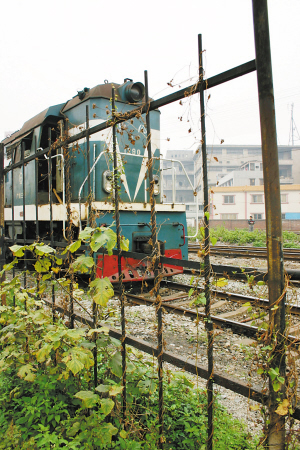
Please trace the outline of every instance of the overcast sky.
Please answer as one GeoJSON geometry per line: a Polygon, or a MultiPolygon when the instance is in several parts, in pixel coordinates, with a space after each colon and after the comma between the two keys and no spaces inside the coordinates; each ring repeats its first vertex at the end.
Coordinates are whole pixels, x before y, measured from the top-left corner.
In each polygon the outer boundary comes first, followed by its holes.
{"type": "MultiPolygon", "coordinates": [[[[201,32],[205,51],[204,63],[205,77],[212,76],[255,58],[251,0],[177,0],[127,1],[115,0],[111,2],[100,0],[52,0],[48,2],[41,0],[12,0],[1,2],[0,60],[1,64],[0,81],[0,140],[4,138],[4,132],[20,129],[24,122],[49,106],[65,102],[86,86],[90,88],[107,80],[121,84],[126,77],[143,82],[144,70],[148,70],[150,97],[158,98],[182,87],[195,83],[198,75],[197,36],[201,32]],[[175,87],[171,88],[167,83],[171,81],[175,87]]],[[[289,142],[291,118],[291,105],[294,104],[294,119],[300,133],[300,65],[299,61],[300,25],[300,0],[268,0],[278,143],[286,146],[289,142]]],[[[253,73],[210,90],[206,95],[207,131],[207,143],[217,145],[223,139],[225,144],[260,144],[256,73],[253,73]]],[[[163,152],[169,149],[196,149],[200,140],[199,111],[199,99],[198,95],[184,101],[183,105],[175,104],[161,109],[161,148],[163,152]]],[[[300,138],[295,131],[295,139],[300,138]]],[[[300,145],[300,139],[294,143],[300,145]]]]}

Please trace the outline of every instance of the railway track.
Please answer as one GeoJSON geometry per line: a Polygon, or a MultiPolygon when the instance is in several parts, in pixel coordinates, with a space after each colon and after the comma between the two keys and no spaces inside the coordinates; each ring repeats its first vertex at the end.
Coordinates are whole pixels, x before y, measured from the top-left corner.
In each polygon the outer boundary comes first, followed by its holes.
{"type": "MultiPolygon", "coordinates": [[[[225,292],[214,288],[211,289],[212,299],[211,307],[212,321],[216,327],[228,329],[229,328],[237,334],[244,335],[256,339],[264,330],[260,330],[260,326],[263,322],[262,318],[268,311],[268,300],[262,299],[258,297],[245,295],[239,293],[225,292]],[[251,316],[248,312],[248,306],[245,306],[246,303],[251,305],[254,309],[251,312],[251,316]],[[254,313],[257,317],[256,319],[252,318],[254,313]]],[[[193,320],[205,318],[204,307],[196,308],[191,306],[192,298],[188,295],[192,285],[168,281],[161,281],[161,299],[165,312],[171,313],[191,318],[193,320]]],[[[300,345],[300,307],[296,305],[290,305],[290,312],[293,318],[289,336],[290,342],[296,346],[300,345]]],[[[130,292],[126,292],[127,301],[134,304],[143,305],[155,305],[156,301],[154,297],[149,293],[138,295],[130,292]]],[[[203,292],[204,288],[196,288],[197,294],[203,292]]]]}
{"type": "MultiPolygon", "coordinates": [[[[267,259],[267,250],[265,246],[260,248],[256,247],[247,247],[223,245],[216,245],[210,247],[210,255],[224,255],[228,257],[258,258],[267,259]]],[[[283,251],[284,259],[287,260],[300,261],[300,249],[292,248],[284,248],[283,251]]],[[[201,245],[193,243],[189,245],[188,249],[189,253],[197,253],[202,250],[201,245]]]]}

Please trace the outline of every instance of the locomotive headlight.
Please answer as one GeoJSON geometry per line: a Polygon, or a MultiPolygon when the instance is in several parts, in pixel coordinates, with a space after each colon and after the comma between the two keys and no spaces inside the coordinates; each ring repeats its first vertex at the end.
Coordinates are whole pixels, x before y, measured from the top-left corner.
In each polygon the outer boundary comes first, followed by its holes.
{"type": "Polygon", "coordinates": [[[160,191],[160,181],[159,176],[155,175],[153,176],[154,186],[154,191],[153,191],[155,196],[159,195],[160,191]]]}
{"type": "Polygon", "coordinates": [[[109,170],[107,170],[103,172],[103,190],[107,193],[109,194],[112,193],[113,189],[113,176],[111,171],[109,170]]]}
{"type": "Polygon", "coordinates": [[[132,103],[136,103],[141,101],[143,98],[145,93],[145,89],[144,85],[140,82],[129,82],[125,87],[125,96],[127,101],[132,103]]]}

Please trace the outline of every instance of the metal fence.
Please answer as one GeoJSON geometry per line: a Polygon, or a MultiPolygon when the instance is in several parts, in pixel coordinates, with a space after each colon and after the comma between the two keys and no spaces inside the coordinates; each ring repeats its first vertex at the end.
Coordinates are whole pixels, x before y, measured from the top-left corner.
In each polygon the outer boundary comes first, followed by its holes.
{"type": "MultiPolygon", "coordinates": [[[[266,395],[257,387],[249,387],[247,383],[217,371],[214,367],[213,342],[213,321],[211,317],[209,218],[208,212],[209,208],[207,168],[204,91],[257,70],[260,111],[266,207],[266,220],[268,255],[269,306],[276,305],[276,311],[270,315],[269,331],[274,347],[274,359],[272,363],[274,367],[279,367],[281,376],[285,377],[285,349],[284,345],[285,321],[282,245],[280,213],[280,192],[271,65],[267,10],[267,0],[253,0],[254,26],[256,49],[256,59],[204,80],[202,57],[203,53],[201,34],[198,39],[199,77],[198,83],[156,100],[149,101],[148,90],[148,77],[145,71],[145,104],[141,107],[123,115],[115,111],[115,94],[112,90],[112,118],[99,125],[90,127],[87,112],[86,127],[84,131],[55,144],[55,148],[62,148],[62,157],[65,167],[65,180],[66,229],[68,245],[72,243],[70,196],[70,146],[82,139],[86,140],[87,155],[90,151],[89,143],[90,135],[112,127],[113,137],[115,212],[117,247],[114,253],[118,258],[118,287],[121,309],[121,331],[110,329],[109,334],[121,341],[122,351],[122,366],[123,378],[122,408],[124,419],[126,415],[126,347],[130,345],[156,357],[159,389],[159,436],[158,448],[162,449],[164,445],[164,388],[163,383],[164,363],[168,362],[191,373],[207,379],[208,420],[207,441],[207,450],[213,449],[214,421],[214,402],[213,385],[217,384],[259,402],[266,402],[266,395]],[[160,265],[166,263],[183,267],[198,269],[199,263],[191,261],[170,259],[160,255],[156,225],[156,207],[152,166],[153,160],[151,148],[150,111],[156,109],[196,94],[200,94],[199,108],[201,119],[203,170],[205,235],[204,241],[205,289],[206,304],[205,309],[205,323],[208,340],[207,345],[208,366],[203,366],[163,350],[163,308],[160,293],[161,274],[160,265]],[[120,208],[118,166],[116,147],[116,128],[117,124],[141,114],[146,115],[148,160],[148,175],[150,188],[152,253],[150,256],[121,250],[120,208]],[[151,261],[155,276],[154,293],[156,299],[154,303],[157,319],[157,347],[129,335],[126,330],[125,311],[125,302],[126,296],[122,280],[121,259],[128,257],[142,257],[151,261]]],[[[53,146],[50,128],[48,136],[48,148],[42,150],[38,148],[33,156],[25,157],[23,145],[20,161],[4,168],[3,144],[0,153],[0,195],[1,259],[2,267],[5,262],[4,217],[4,175],[11,171],[12,185],[13,190],[14,169],[21,167],[23,172],[23,239],[21,243],[29,243],[29,237],[26,233],[26,211],[25,198],[26,194],[25,167],[27,163],[44,155],[48,157],[48,170],[49,192],[52,192],[51,178],[51,150],[53,146]]],[[[268,448],[283,449],[285,438],[285,419],[276,413],[276,395],[270,381],[268,402],[270,414],[268,438],[268,448]]],[[[74,278],[71,272],[68,313],[70,327],[74,327],[74,322],[84,320],[75,313],[72,289],[74,278]]],[[[88,185],[88,195],[89,225],[92,226],[91,167],[88,167],[87,181],[88,185]]],[[[62,245],[54,241],[52,214],[53,206],[50,194],[50,246],[62,245]]],[[[84,321],[94,328],[97,326],[97,306],[93,304],[93,319],[84,321]]],[[[16,243],[14,228],[14,193],[12,192],[12,244],[16,243]]],[[[97,386],[97,347],[94,348],[94,382],[97,386]]],[[[52,293],[52,309],[65,312],[64,308],[56,304],[54,287],[52,293]]],[[[39,239],[38,197],[36,199],[36,239],[39,239]]],[[[300,409],[295,408],[294,418],[300,419],[300,409]]],[[[68,252],[69,264],[72,260],[72,254],[68,252]]],[[[26,271],[23,284],[26,288],[26,271]]],[[[91,279],[96,275],[92,272],[91,279]]]]}

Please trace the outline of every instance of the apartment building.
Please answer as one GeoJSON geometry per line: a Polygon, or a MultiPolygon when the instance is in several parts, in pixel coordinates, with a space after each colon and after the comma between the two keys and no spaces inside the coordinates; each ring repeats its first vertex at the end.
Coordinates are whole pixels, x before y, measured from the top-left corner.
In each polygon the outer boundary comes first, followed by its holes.
{"type": "MultiPolygon", "coordinates": [[[[210,215],[211,219],[220,220],[242,220],[249,219],[250,215],[256,220],[265,220],[265,214],[264,187],[261,185],[259,186],[217,186],[210,189],[210,215]]],[[[300,219],[300,184],[292,185],[281,185],[281,201],[282,219],[300,219]]]]}

